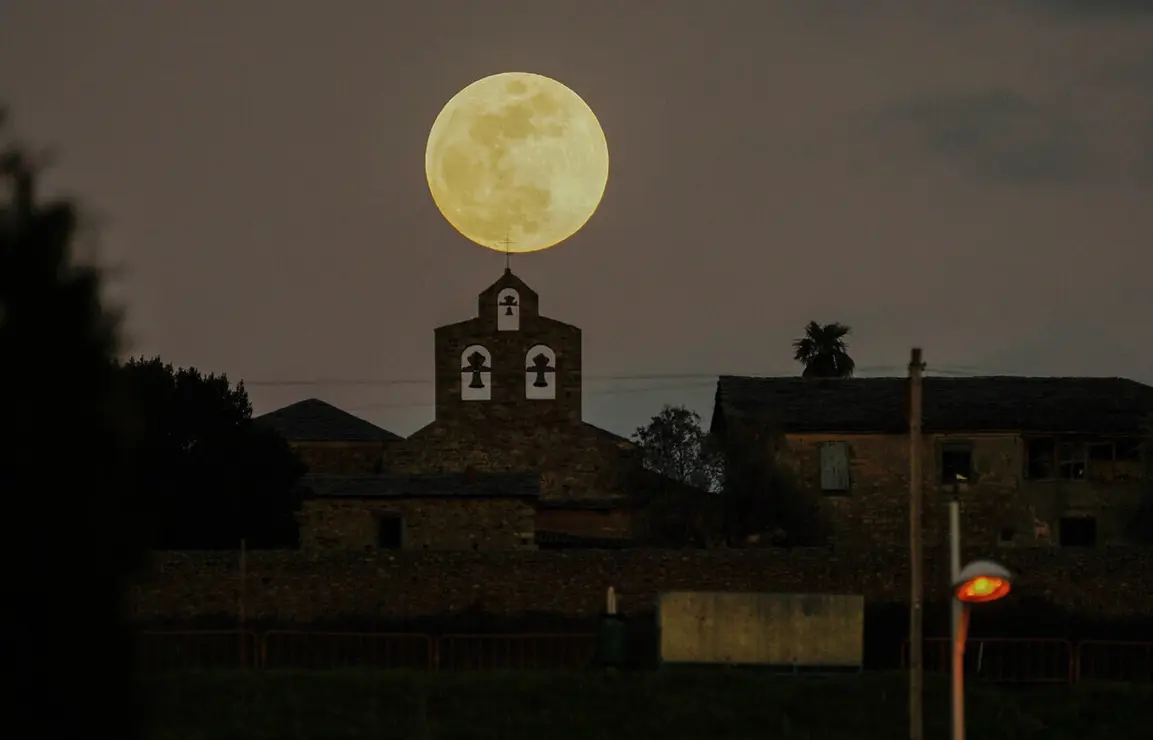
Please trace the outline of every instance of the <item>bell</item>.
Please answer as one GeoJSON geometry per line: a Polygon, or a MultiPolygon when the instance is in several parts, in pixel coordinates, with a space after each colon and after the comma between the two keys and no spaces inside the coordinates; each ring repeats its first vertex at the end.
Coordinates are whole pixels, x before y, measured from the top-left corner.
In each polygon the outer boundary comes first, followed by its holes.
{"type": "Polygon", "coordinates": [[[505,315],[508,316],[513,316],[512,305],[507,305],[505,315]]]}

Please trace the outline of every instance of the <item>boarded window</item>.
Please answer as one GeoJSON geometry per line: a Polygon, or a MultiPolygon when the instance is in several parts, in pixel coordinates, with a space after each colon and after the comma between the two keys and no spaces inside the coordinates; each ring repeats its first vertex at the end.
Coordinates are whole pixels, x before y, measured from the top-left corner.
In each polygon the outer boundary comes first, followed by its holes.
{"type": "Polygon", "coordinates": [[[847,492],[850,487],[849,482],[848,445],[842,442],[823,443],[821,447],[821,487],[824,492],[847,492]]]}

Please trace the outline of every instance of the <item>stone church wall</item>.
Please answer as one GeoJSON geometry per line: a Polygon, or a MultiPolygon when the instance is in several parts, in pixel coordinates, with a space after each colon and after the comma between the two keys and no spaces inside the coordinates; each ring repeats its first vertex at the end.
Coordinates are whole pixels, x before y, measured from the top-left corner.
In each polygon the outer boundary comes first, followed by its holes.
{"type": "Polygon", "coordinates": [[[381,517],[400,517],[403,533],[398,550],[514,550],[532,546],[534,509],[530,501],[511,498],[405,498],[313,499],[304,502],[301,513],[301,547],[305,550],[332,549],[371,552],[379,550],[378,529],[381,517]]]}
{"type": "Polygon", "coordinates": [[[390,446],[399,443],[365,442],[295,442],[289,444],[308,468],[308,473],[316,475],[357,475],[370,474],[378,471],[382,457],[390,446]]]}
{"type": "Polygon", "coordinates": [[[626,494],[633,483],[633,476],[639,465],[634,448],[627,441],[586,424],[541,424],[517,415],[502,416],[499,405],[485,408],[488,418],[473,425],[463,420],[431,425],[390,449],[385,461],[385,469],[391,473],[410,474],[460,472],[470,469],[480,472],[539,472],[541,476],[541,496],[546,499],[590,498],[626,494]]]}

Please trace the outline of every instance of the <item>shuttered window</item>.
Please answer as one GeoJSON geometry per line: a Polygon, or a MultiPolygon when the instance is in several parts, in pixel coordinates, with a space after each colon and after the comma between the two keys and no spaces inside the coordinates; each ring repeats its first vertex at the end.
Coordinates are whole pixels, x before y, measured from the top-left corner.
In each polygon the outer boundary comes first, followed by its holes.
{"type": "Polygon", "coordinates": [[[848,445],[844,442],[829,442],[821,445],[821,453],[820,457],[821,467],[821,489],[826,492],[847,492],[850,487],[848,456],[848,445]]]}

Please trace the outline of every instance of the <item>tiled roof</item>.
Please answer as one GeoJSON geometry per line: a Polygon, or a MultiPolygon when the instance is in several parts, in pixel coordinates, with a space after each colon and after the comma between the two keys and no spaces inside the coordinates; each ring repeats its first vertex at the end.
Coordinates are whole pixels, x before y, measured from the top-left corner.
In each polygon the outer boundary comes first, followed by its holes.
{"type": "Polygon", "coordinates": [[[321,400],[313,398],[300,401],[256,418],[255,422],[273,428],[289,441],[304,442],[384,442],[400,440],[400,436],[372,424],[321,400]]]}
{"type": "Polygon", "coordinates": [[[540,493],[540,476],[535,474],[509,473],[455,473],[451,474],[352,476],[307,476],[301,482],[307,496],[319,498],[537,498],[540,493]]]}
{"type": "MultiPolygon", "coordinates": [[[[1153,413],[1153,387],[1123,378],[1064,378],[991,376],[962,378],[925,377],[923,383],[923,426],[926,432],[1007,431],[1130,435],[1140,433],[1143,420],[1153,413]]],[[[722,429],[728,419],[761,418],[776,426],[780,432],[856,432],[899,433],[907,431],[907,378],[804,379],[791,377],[753,377],[721,376],[718,381],[712,424],[714,430],[722,429]]]]}
{"type": "Polygon", "coordinates": [[[623,449],[632,449],[637,446],[634,441],[622,436],[594,425],[587,422],[582,422],[585,427],[592,430],[594,434],[606,442],[614,444],[623,449]]]}

